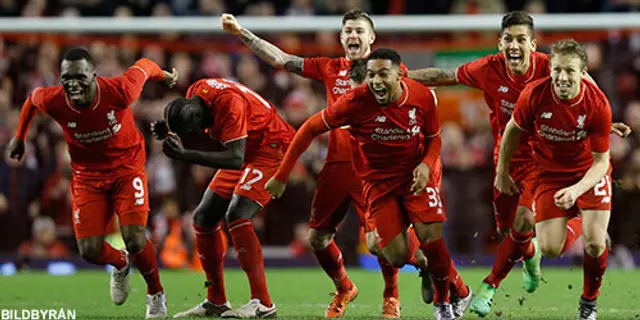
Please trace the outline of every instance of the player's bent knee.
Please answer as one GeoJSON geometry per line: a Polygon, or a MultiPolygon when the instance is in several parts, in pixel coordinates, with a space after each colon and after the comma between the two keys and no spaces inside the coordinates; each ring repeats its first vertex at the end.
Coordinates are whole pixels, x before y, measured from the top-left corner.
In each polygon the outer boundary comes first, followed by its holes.
{"type": "Polygon", "coordinates": [[[599,257],[605,250],[606,244],[597,242],[585,241],[584,247],[585,253],[592,257],[599,257]]]}
{"type": "Polygon", "coordinates": [[[134,254],[138,253],[142,251],[146,245],[145,227],[136,225],[128,225],[126,226],[122,226],[122,236],[126,246],[128,252],[134,254]]]}
{"type": "Polygon", "coordinates": [[[250,199],[246,197],[234,194],[232,199],[230,203],[225,217],[228,224],[241,219],[252,219],[255,214],[262,209],[261,205],[250,199]]]}
{"type": "Polygon", "coordinates": [[[514,222],[514,229],[519,232],[524,233],[531,231],[535,225],[535,221],[532,212],[528,209],[521,207],[519,207],[516,214],[516,218],[514,222]]]}
{"type": "Polygon", "coordinates": [[[442,239],[443,235],[443,224],[440,222],[435,222],[433,223],[415,223],[414,228],[419,239],[421,243],[426,243],[436,241],[442,239]]]}
{"type": "Polygon", "coordinates": [[[325,231],[315,230],[317,229],[310,229],[308,240],[310,245],[314,251],[318,251],[322,250],[326,248],[330,245],[333,238],[333,233],[325,231]]]}
{"type": "Polygon", "coordinates": [[[89,262],[95,262],[101,259],[102,251],[102,242],[104,241],[102,237],[88,237],[86,238],[78,239],[78,247],[81,257],[85,260],[89,262]]]}
{"type": "Polygon", "coordinates": [[[544,256],[548,258],[554,258],[558,257],[561,253],[562,252],[563,244],[557,245],[559,244],[551,244],[547,242],[539,242],[539,247],[542,254],[544,256]]]}

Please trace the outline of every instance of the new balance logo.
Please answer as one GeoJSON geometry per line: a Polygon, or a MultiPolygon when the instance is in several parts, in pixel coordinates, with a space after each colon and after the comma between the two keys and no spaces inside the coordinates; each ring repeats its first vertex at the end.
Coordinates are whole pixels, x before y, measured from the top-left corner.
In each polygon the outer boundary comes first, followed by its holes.
{"type": "Polygon", "coordinates": [[[135,204],[136,206],[141,205],[143,205],[145,202],[144,198],[139,198],[135,200],[135,204]]]}
{"type": "Polygon", "coordinates": [[[347,75],[348,70],[341,70],[338,75],[339,76],[343,77],[347,75]]]}
{"type": "Polygon", "coordinates": [[[505,93],[507,93],[509,90],[509,88],[505,86],[501,86],[498,88],[498,92],[505,93]]]}
{"type": "Polygon", "coordinates": [[[76,126],[76,122],[68,122],[67,127],[70,128],[76,128],[77,124],[76,126]]]}
{"type": "Polygon", "coordinates": [[[610,203],[611,201],[611,197],[609,196],[607,196],[603,198],[601,202],[602,203],[610,203]]]}
{"type": "Polygon", "coordinates": [[[387,119],[385,115],[384,117],[383,115],[381,116],[377,116],[377,119],[376,117],[375,122],[382,123],[386,122],[387,119]]]}
{"type": "Polygon", "coordinates": [[[540,117],[544,119],[551,119],[553,114],[551,113],[553,112],[546,112],[542,113],[540,117]]]}

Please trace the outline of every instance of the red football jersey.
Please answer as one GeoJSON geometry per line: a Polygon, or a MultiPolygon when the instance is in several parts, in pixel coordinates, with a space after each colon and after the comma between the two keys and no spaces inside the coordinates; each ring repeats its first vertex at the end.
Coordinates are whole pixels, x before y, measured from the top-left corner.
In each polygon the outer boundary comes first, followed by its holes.
{"type": "MultiPolygon", "coordinates": [[[[351,84],[349,78],[349,70],[351,65],[351,61],[344,57],[337,58],[320,57],[306,58],[305,57],[301,76],[323,82],[325,86],[327,99],[327,105],[332,105],[339,97],[343,95],[351,89],[351,84]]],[[[329,144],[326,162],[351,162],[350,139],[348,128],[341,128],[343,129],[331,130],[329,134],[329,144]]],[[[403,64],[401,67],[405,72],[408,69],[403,64]]]]}
{"type": "Polygon", "coordinates": [[[206,103],[209,108],[214,121],[208,132],[209,136],[225,144],[231,141],[246,138],[246,154],[252,154],[261,147],[268,144],[275,144],[287,146],[295,133],[294,129],[283,120],[277,113],[275,108],[269,102],[253,91],[241,84],[225,79],[214,78],[199,80],[190,86],[187,93],[187,99],[195,95],[201,97],[206,103]]]}
{"type": "Polygon", "coordinates": [[[361,86],[349,92],[322,112],[323,119],[327,128],[334,128],[347,125],[351,126],[350,132],[353,137],[353,164],[356,172],[362,180],[371,181],[411,177],[412,172],[423,159],[426,151],[424,145],[425,138],[431,138],[438,135],[440,129],[437,114],[435,97],[429,89],[419,83],[403,77],[401,84],[403,88],[403,94],[397,102],[384,106],[379,105],[366,85],[361,86]]]}
{"type": "Polygon", "coordinates": [[[63,129],[70,155],[72,168],[76,174],[88,175],[115,176],[144,168],[146,159],[144,140],[142,134],[137,128],[129,105],[138,98],[147,79],[164,80],[164,75],[161,69],[153,62],[147,59],[140,59],[121,76],[110,78],[97,77],[96,97],[91,106],[84,108],[76,107],[67,98],[62,86],[35,89],[24,104],[16,136],[23,140],[35,113],[34,107],[52,117],[63,129]]]}
{"type": "Polygon", "coordinates": [[[530,132],[535,159],[541,175],[547,174],[552,177],[558,173],[583,174],[589,169],[593,162],[592,152],[603,153],[609,150],[609,137],[612,120],[611,108],[605,95],[596,85],[588,81],[581,81],[581,91],[576,98],[569,100],[561,100],[556,94],[550,77],[546,77],[528,85],[519,97],[513,118],[516,123],[523,131],[530,132]]]}
{"type": "MultiPolygon", "coordinates": [[[[533,51],[530,58],[530,68],[524,76],[514,75],[507,66],[503,53],[483,57],[459,67],[456,72],[458,82],[467,86],[479,89],[484,92],[485,101],[490,110],[490,122],[495,142],[494,155],[494,160],[497,164],[501,136],[515,108],[518,97],[527,84],[549,75],[549,55],[533,51]]],[[[527,143],[528,138],[525,134],[522,139],[523,142],[519,145],[513,158],[513,162],[532,161],[531,150],[527,143]]]]}

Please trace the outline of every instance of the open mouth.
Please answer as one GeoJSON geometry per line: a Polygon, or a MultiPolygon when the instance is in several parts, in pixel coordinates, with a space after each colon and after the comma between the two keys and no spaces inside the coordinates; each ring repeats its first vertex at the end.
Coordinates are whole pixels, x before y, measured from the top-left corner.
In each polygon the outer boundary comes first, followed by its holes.
{"type": "Polygon", "coordinates": [[[386,88],[372,88],[374,95],[375,96],[377,100],[382,101],[387,97],[388,91],[386,88]]]}
{"type": "Polygon", "coordinates": [[[563,91],[568,91],[572,88],[571,87],[570,83],[559,83],[556,85],[559,90],[565,92],[563,91]]]}
{"type": "Polygon", "coordinates": [[[518,64],[522,63],[522,55],[518,52],[512,52],[507,55],[508,62],[511,64],[518,64]]]}
{"type": "Polygon", "coordinates": [[[361,47],[360,44],[356,43],[349,43],[347,47],[349,53],[355,54],[359,52],[361,47]]]}
{"type": "Polygon", "coordinates": [[[69,89],[67,92],[69,99],[74,100],[81,100],[84,96],[84,92],[82,89],[78,88],[72,88],[74,89],[69,89]]]}

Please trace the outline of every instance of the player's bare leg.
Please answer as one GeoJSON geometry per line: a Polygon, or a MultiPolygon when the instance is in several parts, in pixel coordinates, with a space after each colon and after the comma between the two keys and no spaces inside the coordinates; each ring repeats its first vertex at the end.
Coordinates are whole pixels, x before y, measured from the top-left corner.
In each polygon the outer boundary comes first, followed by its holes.
{"type": "Polygon", "coordinates": [[[440,221],[433,223],[415,223],[414,226],[416,233],[421,243],[421,248],[425,255],[428,261],[428,269],[436,289],[434,299],[434,315],[437,320],[442,319],[456,319],[452,307],[450,303],[449,290],[450,281],[449,277],[451,270],[452,260],[443,238],[443,225],[440,221]]]}
{"type": "Polygon", "coordinates": [[[127,299],[129,291],[129,276],[130,262],[126,251],[114,249],[111,245],[104,241],[104,236],[92,236],[77,239],[79,251],[83,259],[91,263],[99,265],[110,265],[114,267],[111,277],[110,286],[110,294],[112,302],[117,305],[123,304],[127,299]]]}
{"type": "Polygon", "coordinates": [[[276,305],[271,301],[267,286],[261,246],[250,219],[262,208],[259,204],[248,198],[240,195],[234,194],[226,214],[226,220],[236,253],[242,269],[245,271],[249,281],[251,292],[251,300],[246,304],[236,309],[231,309],[221,314],[222,318],[262,318],[275,317],[277,312],[276,305]]]}
{"type": "Polygon", "coordinates": [[[582,210],[584,249],[584,262],[583,269],[584,275],[583,292],[580,299],[580,306],[578,316],[578,320],[593,320],[597,319],[597,311],[596,304],[603,278],[606,268],[608,256],[608,249],[606,244],[607,232],[610,216],[610,211],[606,211],[582,210]]]}
{"type": "Polygon", "coordinates": [[[166,298],[160,281],[158,265],[154,249],[150,241],[146,238],[145,231],[145,226],[139,225],[123,225],[121,228],[123,238],[133,264],[137,267],[144,279],[147,285],[147,304],[146,319],[157,318],[166,318],[168,314],[166,298]]]}
{"type": "Polygon", "coordinates": [[[470,310],[482,317],[490,313],[493,302],[493,297],[502,280],[504,280],[517,261],[523,258],[523,269],[524,287],[527,292],[533,292],[539,285],[541,278],[540,264],[541,256],[540,250],[536,250],[537,243],[533,238],[534,221],[533,212],[524,206],[518,206],[513,226],[505,238],[503,238],[497,252],[497,256],[490,275],[484,279],[482,284],[478,289],[471,303],[470,310]]]}
{"type": "Polygon", "coordinates": [[[325,272],[332,280],[336,287],[336,291],[331,302],[325,312],[325,318],[340,318],[344,315],[347,305],[355,299],[358,294],[358,290],[348,277],[344,265],[341,252],[334,240],[334,233],[326,230],[310,229],[309,242],[319,263],[325,272]]]}
{"type": "Polygon", "coordinates": [[[539,248],[543,256],[549,258],[555,258],[561,255],[567,238],[567,230],[566,226],[568,218],[564,217],[554,218],[537,222],[535,227],[539,248]]]}
{"type": "Polygon", "coordinates": [[[398,289],[398,268],[394,266],[383,256],[375,238],[375,234],[369,231],[365,233],[366,244],[370,253],[377,257],[385,282],[385,289],[383,295],[383,305],[381,314],[382,318],[400,318],[400,305],[398,289]]]}
{"type": "Polygon", "coordinates": [[[205,192],[201,201],[194,211],[193,220],[196,233],[196,246],[198,251],[198,255],[206,275],[207,298],[201,303],[190,309],[176,314],[173,318],[192,317],[216,317],[220,315],[231,308],[226,296],[223,272],[224,270],[224,257],[226,253],[225,236],[222,226],[222,221],[229,206],[230,200],[218,195],[208,188],[205,192]]]}

